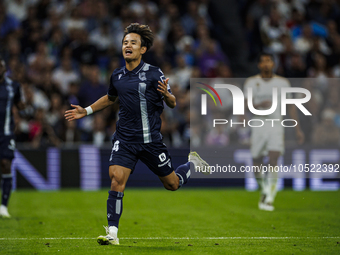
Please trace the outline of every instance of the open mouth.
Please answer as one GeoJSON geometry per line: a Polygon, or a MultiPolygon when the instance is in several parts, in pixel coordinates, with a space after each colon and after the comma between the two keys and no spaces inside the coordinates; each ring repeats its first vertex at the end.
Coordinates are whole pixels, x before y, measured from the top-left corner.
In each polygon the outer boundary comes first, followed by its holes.
{"type": "Polygon", "coordinates": [[[125,55],[128,56],[132,54],[132,50],[128,49],[126,50],[125,51],[125,55]]]}

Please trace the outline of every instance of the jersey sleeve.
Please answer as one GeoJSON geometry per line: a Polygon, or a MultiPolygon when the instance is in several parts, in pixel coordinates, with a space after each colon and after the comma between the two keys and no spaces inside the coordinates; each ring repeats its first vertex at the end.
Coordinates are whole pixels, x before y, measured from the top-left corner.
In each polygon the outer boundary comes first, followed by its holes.
{"type": "MultiPolygon", "coordinates": [[[[284,79],[284,87],[289,87],[287,88],[291,87],[291,85],[288,79],[284,79]]],[[[288,99],[294,98],[293,97],[292,93],[287,93],[286,96],[287,100],[288,99]]]]}
{"type": "Polygon", "coordinates": [[[110,82],[108,92],[107,94],[110,96],[114,97],[118,96],[117,90],[116,89],[114,85],[113,78],[113,76],[114,78],[113,73],[110,78],[110,82]]]}

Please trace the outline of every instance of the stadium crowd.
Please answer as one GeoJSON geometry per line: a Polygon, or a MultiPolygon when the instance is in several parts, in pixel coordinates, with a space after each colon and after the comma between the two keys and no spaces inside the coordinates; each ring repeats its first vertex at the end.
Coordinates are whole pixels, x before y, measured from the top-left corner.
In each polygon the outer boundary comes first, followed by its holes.
{"type": "MultiPolygon", "coordinates": [[[[117,0],[3,0],[0,3],[0,52],[7,62],[8,68],[8,76],[21,83],[27,106],[24,113],[15,112],[17,142],[28,142],[35,148],[47,146],[71,145],[80,142],[90,142],[100,146],[109,140],[114,131],[118,112],[118,104],[77,122],[66,122],[63,117],[65,110],[70,108],[70,104],[79,104],[85,108],[107,92],[109,78],[114,69],[125,64],[121,54],[121,44],[124,28],[132,22],[147,23],[156,34],[154,45],[144,57],[144,61],[153,65],[159,66],[170,80],[172,91],[178,100],[175,110],[169,110],[166,106],[163,116],[162,133],[167,144],[174,147],[189,146],[190,113],[189,84],[190,78],[206,77],[211,78],[217,77],[226,78],[234,77],[227,57],[222,51],[219,42],[214,39],[212,31],[214,26],[209,15],[209,0],[184,1],[166,0],[152,1],[142,0],[121,1],[117,0]]],[[[336,1],[328,0],[321,1],[313,0],[241,0],[235,2],[243,19],[244,39],[247,44],[249,63],[253,63],[260,51],[272,52],[277,62],[277,73],[288,78],[312,77],[319,82],[303,85],[312,90],[312,100],[308,107],[313,114],[313,119],[304,122],[304,130],[307,134],[307,141],[319,144],[340,143],[340,119],[339,84],[329,84],[329,77],[340,77],[340,6],[336,1]],[[328,141],[330,127],[335,136],[328,141]]],[[[240,128],[235,130],[222,130],[223,138],[213,138],[209,144],[245,141],[246,132],[240,128]]]]}

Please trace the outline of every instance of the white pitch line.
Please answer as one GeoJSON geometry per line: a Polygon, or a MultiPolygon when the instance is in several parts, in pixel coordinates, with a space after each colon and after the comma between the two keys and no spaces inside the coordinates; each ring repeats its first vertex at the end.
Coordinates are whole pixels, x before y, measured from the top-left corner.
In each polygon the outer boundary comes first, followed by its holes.
{"type": "MultiPolygon", "coordinates": [[[[231,240],[235,239],[244,240],[258,240],[265,239],[274,240],[295,239],[340,239],[340,237],[123,237],[119,239],[126,240],[231,240]]],[[[54,237],[33,237],[31,238],[0,238],[0,242],[2,240],[82,240],[95,239],[97,238],[79,237],[62,237],[58,238],[54,237]]]]}

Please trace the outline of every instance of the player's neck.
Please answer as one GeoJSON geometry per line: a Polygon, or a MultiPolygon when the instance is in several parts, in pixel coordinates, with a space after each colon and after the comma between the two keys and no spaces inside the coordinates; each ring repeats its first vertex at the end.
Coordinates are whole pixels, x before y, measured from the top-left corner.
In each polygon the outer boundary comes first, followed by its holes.
{"type": "Polygon", "coordinates": [[[269,78],[273,78],[274,74],[271,72],[261,72],[261,77],[267,79],[265,78],[271,79],[269,78]]]}
{"type": "Polygon", "coordinates": [[[128,71],[132,71],[133,70],[140,64],[141,60],[141,58],[130,62],[125,61],[126,68],[128,71]]]}

